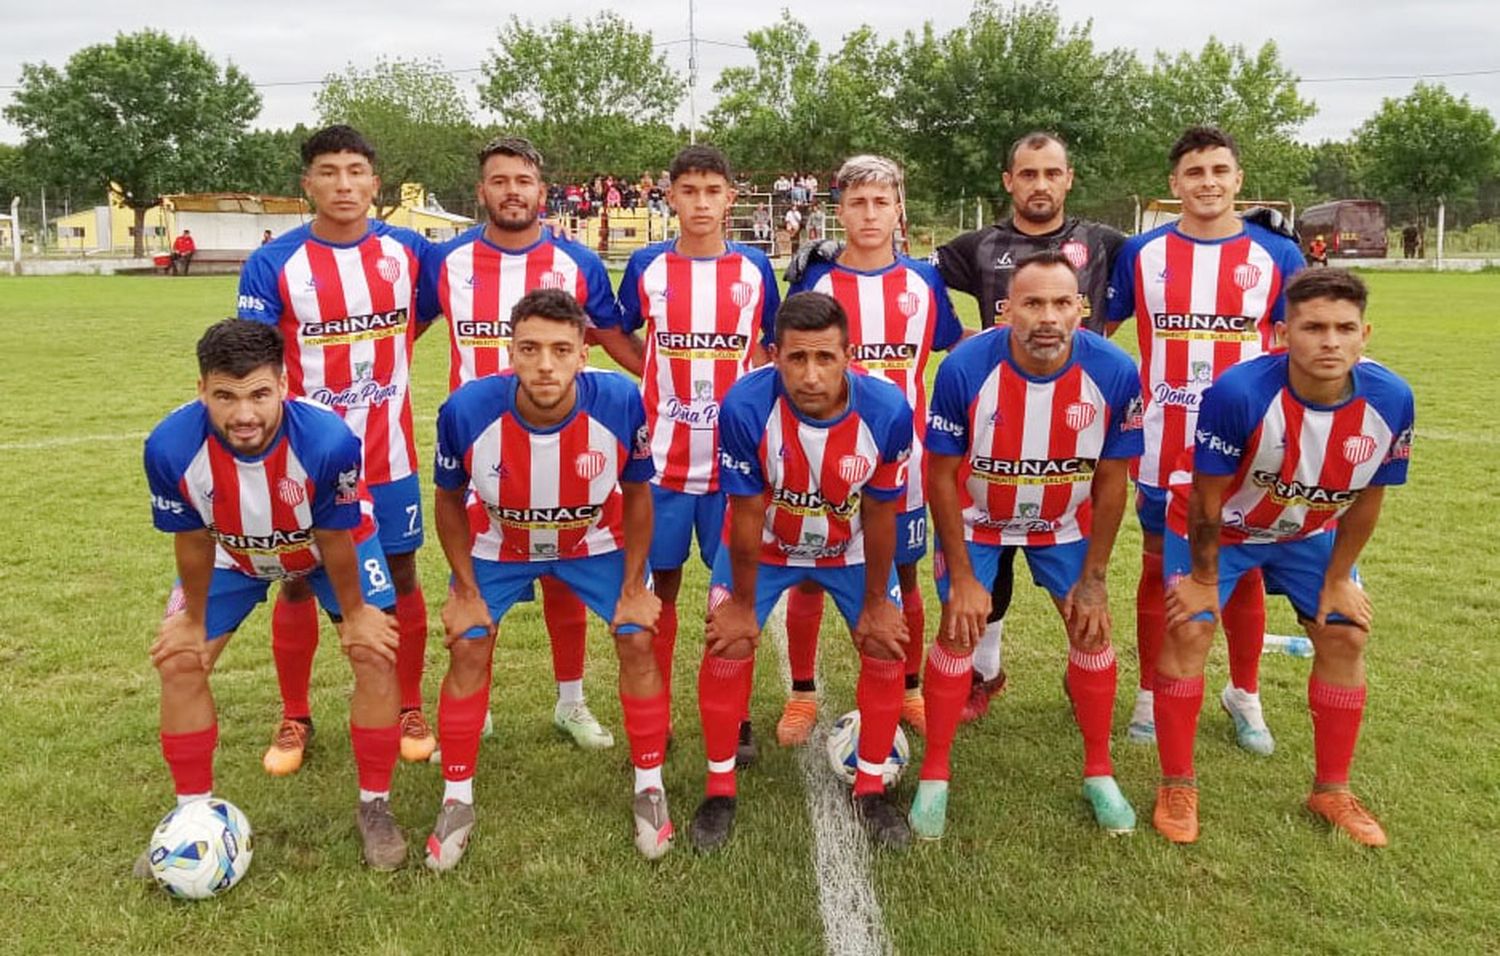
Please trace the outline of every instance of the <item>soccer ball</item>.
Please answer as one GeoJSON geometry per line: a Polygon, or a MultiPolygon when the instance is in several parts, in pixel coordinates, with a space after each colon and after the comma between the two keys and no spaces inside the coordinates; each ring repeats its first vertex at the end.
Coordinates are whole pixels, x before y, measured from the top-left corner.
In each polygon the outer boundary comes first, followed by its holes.
{"type": "Polygon", "coordinates": [[[205,899],[227,891],[240,881],[252,860],[252,838],[250,825],[243,812],[227,801],[211,797],[191,801],[175,808],[162,819],[151,837],[148,852],[151,874],[170,895],[186,899],[205,899]]]}
{"type": "MultiPolygon", "coordinates": [[[[830,728],[826,744],[828,758],[831,768],[838,777],[851,786],[856,780],[860,718],[859,710],[853,710],[839,717],[830,728]]],[[[910,757],[909,743],[903,731],[898,725],[891,752],[884,764],[883,780],[887,787],[893,786],[899,779],[910,757]]]]}

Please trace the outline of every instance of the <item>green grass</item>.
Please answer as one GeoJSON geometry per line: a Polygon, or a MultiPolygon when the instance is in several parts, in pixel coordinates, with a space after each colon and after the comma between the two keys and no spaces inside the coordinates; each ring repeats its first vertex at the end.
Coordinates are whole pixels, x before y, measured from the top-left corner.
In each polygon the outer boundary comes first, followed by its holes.
{"type": "MultiPolygon", "coordinates": [[[[348,676],[327,627],[313,685],[320,735],[308,767],[291,780],[266,778],[258,760],[278,712],[264,608],[248,621],[214,677],[222,730],[217,790],[246,810],[257,832],[256,861],[244,884],[219,902],[183,906],[128,879],[129,863],[172,798],[155,737],[156,683],[145,653],[173,572],[168,539],[151,530],[138,441],[169,408],[192,397],[192,342],[232,301],[233,279],[0,279],[0,343],[8,360],[0,419],[0,720],[12,747],[0,784],[5,823],[0,853],[0,948],[7,953],[226,950],[364,952],[816,952],[823,947],[801,775],[794,756],[765,745],[761,765],[742,776],[741,819],[730,850],[707,860],[681,847],[656,867],[639,861],[628,839],[626,750],[578,753],[550,730],[551,666],[536,607],[520,606],[502,625],[496,684],[498,735],[482,748],[478,782],[482,828],[460,870],[438,879],[414,865],[391,877],[360,868],[352,822],[353,768],[344,731],[348,676]]],[[[1266,761],[1236,751],[1226,718],[1206,707],[1200,743],[1204,840],[1193,848],[1169,847],[1147,828],[1155,765],[1153,751],[1117,744],[1118,776],[1144,820],[1141,833],[1115,841],[1097,835],[1077,794],[1080,747],[1059,687],[1064,642],[1055,613],[1039,590],[1020,589],[1005,641],[1012,688],[983,723],[960,733],[948,839],[901,856],[877,856],[872,876],[897,951],[1361,952],[1493,950],[1500,891],[1500,765],[1494,745],[1500,674],[1496,466],[1500,275],[1373,275],[1373,352],[1416,387],[1420,425],[1410,484],[1388,496],[1386,517],[1362,566],[1379,614],[1370,649],[1371,704],[1355,767],[1357,784],[1393,836],[1387,852],[1364,853],[1320,829],[1299,807],[1312,768],[1303,660],[1267,657],[1263,697],[1279,749],[1266,761]]],[[[697,802],[703,766],[693,693],[704,574],[689,566],[674,704],[677,738],[666,779],[680,827],[697,802]]],[[[1116,724],[1122,731],[1135,674],[1132,612],[1139,534],[1127,519],[1111,575],[1123,680],[1116,724]]],[[[442,789],[436,767],[402,765],[395,783],[396,812],[417,844],[430,824],[442,789]]],[[[415,392],[424,458],[430,457],[430,421],[446,388],[446,344],[438,331],[419,343],[415,392]]],[[[823,661],[831,708],[852,707],[853,656],[830,612],[823,661]]],[[[608,646],[596,624],[587,684],[594,710],[622,737],[608,646]]],[[[758,670],[754,715],[765,738],[779,713],[778,671],[768,647],[758,670]]],[[[434,623],[445,570],[435,546],[420,558],[434,623]]],[[[445,665],[437,638],[429,646],[429,700],[445,665]]],[[[1270,630],[1293,631],[1291,613],[1273,600],[1270,630]]],[[[1223,683],[1221,647],[1210,660],[1210,688],[1223,683]]]]}

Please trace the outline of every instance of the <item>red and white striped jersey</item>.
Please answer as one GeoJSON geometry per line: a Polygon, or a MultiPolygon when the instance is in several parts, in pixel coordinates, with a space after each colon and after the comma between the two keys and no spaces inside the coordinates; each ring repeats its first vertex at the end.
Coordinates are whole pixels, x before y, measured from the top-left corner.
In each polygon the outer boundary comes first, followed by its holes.
{"type": "Polygon", "coordinates": [[[1099,459],[1132,459],[1142,452],[1142,404],[1137,370],[1127,354],[1101,336],[1081,329],[1073,337],[1070,361],[1050,377],[1038,380],[1020,369],[1011,356],[1010,326],[997,326],[961,344],[939,368],[934,387],[927,442],[931,453],[965,458],[958,472],[965,539],[979,544],[1037,546],[1074,542],[1090,535],[1092,480],[1099,459]]]}
{"type": "MultiPolygon", "coordinates": [[[[900,389],[914,413],[914,437],[904,512],[919,509],[926,505],[924,443],[926,416],[926,365],[933,351],[946,351],[960,340],[964,331],[954,312],[944,283],[933,265],[901,256],[891,266],[872,272],[863,272],[824,261],[813,265],[789,292],[812,291],[830,295],[838,301],[848,316],[850,340],[855,350],[854,364],[857,368],[889,380],[900,389]]],[[[764,342],[769,346],[774,340],[774,329],[768,329],[764,342]]]]}
{"type": "Polygon", "coordinates": [[[435,479],[440,489],[473,491],[488,518],[486,526],[476,530],[471,555],[493,561],[545,561],[583,557],[612,552],[624,546],[621,482],[645,482],[651,478],[651,461],[645,433],[645,418],[637,388],[629,378],[616,372],[588,371],[576,377],[576,406],[564,423],[545,429],[534,429],[519,416],[514,405],[519,381],[510,373],[485,377],[459,387],[442,406],[438,415],[435,479]]]}
{"type": "Polygon", "coordinates": [[[418,321],[424,320],[417,303],[420,265],[430,243],[414,232],[373,220],[364,238],[349,245],[336,245],[317,239],[307,224],[293,229],[254,251],[246,262],[239,284],[238,316],[277,325],[285,338],[286,365],[292,394],[324,404],[340,414],[364,444],[366,482],[376,486],[405,478],[417,470],[409,387],[409,369],[418,321]]]}
{"type": "Polygon", "coordinates": [[[1113,324],[1135,316],[1141,359],[1140,375],[1145,396],[1145,449],[1136,478],[1143,485],[1163,487],[1182,450],[1190,447],[1202,392],[1230,366],[1274,349],[1274,326],[1284,318],[1284,285],[1305,265],[1300,251],[1293,241],[1248,222],[1241,234],[1212,242],[1188,238],[1171,223],[1127,240],[1114,266],[1108,297],[1108,319],[1113,324]]]}
{"type": "Polygon", "coordinates": [[[718,434],[721,402],[731,386],[750,369],[751,349],[779,307],[779,288],[767,258],[756,249],[729,242],[724,255],[699,260],[676,253],[674,242],[664,242],[636,251],[629,261],[619,289],[620,319],[626,333],[646,326],[642,389],[658,486],[694,495],[718,491],[718,434]]]}
{"type": "Polygon", "coordinates": [[[868,375],[846,374],[849,396],[846,410],[835,419],[820,422],[802,417],[786,394],[776,368],[768,366],[752,371],[731,388],[723,404],[721,470],[724,492],[737,496],[764,496],[766,509],[760,561],[767,564],[801,566],[840,566],[864,564],[863,536],[860,509],[862,494],[887,502],[903,496],[912,437],[910,409],[895,386],[868,375]]]}
{"type": "Polygon", "coordinates": [[[1168,525],[1176,534],[1187,535],[1187,508],[1194,470],[1211,475],[1234,475],[1221,508],[1221,541],[1228,543],[1264,543],[1302,538],[1330,529],[1367,486],[1405,483],[1414,426],[1414,399],[1408,384],[1377,362],[1363,361],[1353,368],[1353,394],[1337,406],[1316,406],[1300,400],[1288,386],[1286,354],[1265,356],[1231,369],[1203,397],[1193,448],[1184,453],[1172,475],[1168,525]]]}
{"type": "Polygon", "coordinates": [[[449,326],[450,354],[450,392],[466,382],[510,368],[509,349],[513,308],[523,295],[537,289],[563,289],[574,295],[596,326],[615,323],[616,304],[606,269],[597,254],[581,244],[556,236],[546,229],[537,242],[519,251],[504,250],[485,239],[483,226],[478,226],[433,249],[422,273],[423,313],[447,315],[449,326]]]}
{"type": "Polygon", "coordinates": [[[218,437],[202,404],[195,401],[172,412],[152,431],[145,444],[145,466],[152,498],[154,524],[159,530],[176,533],[206,529],[217,543],[215,566],[262,579],[287,579],[305,576],[322,565],[313,530],[353,530],[357,544],[374,535],[373,506],[361,479],[360,443],[344,422],[322,406],[301,399],[284,402],[282,428],[267,450],[255,458],[240,457],[218,437]]]}

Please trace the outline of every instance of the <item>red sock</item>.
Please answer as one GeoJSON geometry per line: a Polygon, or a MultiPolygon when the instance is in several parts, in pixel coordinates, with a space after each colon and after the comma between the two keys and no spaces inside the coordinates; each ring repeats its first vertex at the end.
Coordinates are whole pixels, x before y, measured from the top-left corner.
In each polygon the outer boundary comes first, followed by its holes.
{"type": "Polygon", "coordinates": [[[400,743],[399,725],[395,723],[382,727],[361,727],[351,724],[350,729],[352,747],[357,769],[358,785],[362,791],[389,792],[394,769],[398,758],[400,743]]]}
{"type": "Polygon", "coordinates": [[[663,602],[656,632],[652,640],[652,648],[661,676],[667,701],[671,699],[672,674],[678,626],[677,607],[675,603],[663,602]]]}
{"type": "Polygon", "coordinates": [[[550,575],[540,577],[544,617],[550,637],[555,679],[558,683],[582,679],[584,670],[587,617],[586,607],[567,585],[550,575]]]}
{"type": "Polygon", "coordinates": [[[422,590],[419,586],[408,594],[397,594],[395,612],[399,634],[396,667],[400,689],[401,709],[420,709],[423,705],[422,682],[428,633],[427,608],[422,590]]]}
{"type": "Polygon", "coordinates": [[[925,610],[920,588],[915,588],[902,594],[903,613],[908,631],[908,643],[906,647],[904,674],[914,678],[921,674],[925,636],[925,610]]]}
{"type": "Polygon", "coordinates": [[[439,744],[443,762],[443,776],[446,781],[462,781],[472,778],[475,773],[482,728],[490,703],[490,684],[487,680],[482,688],[466,697],[453,697],[445,688],[440,693],[438,709],[439,744]]]}
{"type": "Polygon", "coordinates": [[[816,667],[819,632],[824,611],[825,597],[821,590],[811,594],[803,592],[800,587],[794,587],[787,593],[786,616],[786,627],[791,678],[794,684],[806,684],[805,689],[814,689],[816,678],[816,667]]]}
{"type": "Polygon", "coordinates": [[[162,752],[174,780],[174,792],[179,795],[211,793],[213,786],[213,759],[218,736],[217,722],[205,729],[177,734],[159,733],[162,752]]]}
{"type": "Polygon", "coordinates": [[[860,716],[860,730],[858,746],[858,767],[853,790],[855,795],[882,793],[885,789],[883,779],[884,764],[891,752],[900,716],[904,687],[905,660],[884,660],[861,654],[861,664],[856,687],[856,701],[860,716]]]}
{"type": "Polygon", "coordinates": [[[1249,693],[1258,693],[1258,675],[1263,648],[1266,617],[1263,577],[1259,568],[1243,574],[1222,610],[1223,623],[1227,641],[1231,685],[1249,693]]]}
{"type": "Polygon", "coordinates": [[[1067,680],[1075,718],[1083,739],[1084,749],[1084,777],[1113,775],[1110,747],[1110,736],[1117,685],[1117,665],[1112,645],[1097,652],[1088,653],[1070,647],[1067,668],[1067,680]]]}
{"type": "Polygon", "coordinates": [[[1366,701],[1366,686],[1344,687],[1325,683],[1312,675],[1308,684],[1308,698],[1314,729],[1316,783],[1321,786],[1345,786],[1348,782],[1350,769],[1366,701]]]}
{"type": "Polygon", "coordinates": [[[319,639],[318,607],[314,599],[292,602],[279,594],[272,611],[272,652],[283,705],[283,718],[288,719],[306,719],[310,717],[309,689],[313,662],[319,639]]]}
{"type": "Polygon", "coordinates": [[[735,761],[739,725],[748,703],[752,658],[729,659],[706,654],[700,667],[698,701],[708,767],[706,790],[708,796],[736,796],[735,761]]]}
{"type": "Polygon", "coordinates": [[[1161,554],[1142,552],[1142,570],[1138,585],[1136,614],[1139,684],[1140,690],[1151,690],[1154,685],[1156,663],[1166,631],[1164,598],[1163,559],[1161,554]]]}
{"type": "Polygon", "coordinates": [[[923,693],[927,724],[927,731],[920,780],[949,780],[949,758],[961,711],[969,693],[972,681],[972,654],[956,656],[936,642],[927,655],[923,693]]]}
{"type": "Polygon", "coordinates": [[[632,764],[638,769],[650,769],[664,764],[669,710],[669,698],[664,690],[653,697],[630,697],[621,692],[620,697],[626,734],[630,745],[632,764]]]}
{"type": "Polygon", "coordinates": [[[1154,684],[1154,718],[1156,730],[1159,760],[1163,777],[1188,780],[1195,778],[1193,756],[1197,725],[1204,694],[1204,679],[1202,675],[1189,678],[1173,678],[1157,673],[1154,684]]]}

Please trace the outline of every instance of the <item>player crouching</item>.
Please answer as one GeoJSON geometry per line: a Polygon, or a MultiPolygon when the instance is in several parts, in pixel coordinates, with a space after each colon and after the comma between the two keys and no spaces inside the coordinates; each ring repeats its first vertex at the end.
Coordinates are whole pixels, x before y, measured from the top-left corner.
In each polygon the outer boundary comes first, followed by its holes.
{"type": "Polygon", "coordinates": [[[620,665],[619,691],[635,772],[634,822],[636,847],[650,860],[667,852],[673,832],[662,780],[669,703],[651,646],[661,602],[644,586],[653,519],[649,484],[653,471],[642,403],[634,383],[619,373],[585,370],[587,317],[575,297],[561,290],[541,289],[523,295],[512,310],[511,371],[461,385],[440,408],[437,427],[435,518],[442,547],[452,572],[452,590],[441,614],[451,661],[440,691],[439,732],[445,787],[443,803],[426,847],[426,866],[448,871],[460,860],[475,822],[473,779],[482,727],[489,708],[491,665],[498,621],[545,575],[560,580],[611,626],[620,665]],[[488,514],[488,528],[473,535],[464,499],[471,488],[488,514]]]}
{"type": "Polygon", "coordinates": [[[146,439],[145,460],[156,528],[172,533],[179,581],[150,654],[161,680],[161,745],[180,803],[211,794],[218,723],[208,677],[235,629],[266,596],[272,580],[305,580],[335,624],[354,673],[350,728],[360,790],[357,818],[365,861],[375,869],[394,869],[404,863],[407,846],[389,807],[390,782],[399,748],[394,591],[372,518],[373,508],[361,482],[361,443],[337,414],[311,402],[289,399],[281,336],[276,327],[244,319],[228,319],[211,326],[198,342],[199,399],[171,413],[146,439]]]}
{"type": "Polygon", "coordinates": [[[1140,385],[1136,367],[1126,354],[1101,336],[1079,328],[1082,306],[1075,269],[1063,253],[1048,250],[1031,254],[1016,265],[1003,315],[1006,323],[963,342],[938,369],[926,439],[930,453],[929,498],[941,548],[936,570],[944,618],[926,666],[928,741],[909,820],[920,839],[939,839],[945,829],[951,744],[971,686],[972,654],[990,613],[991,591],[1004,546],[1016,546],[1025,556],[1035,581],[1049,592],[1064,620],[1069,648],[1064,684],[1084,743],[1083,793],[1099,826],[1113,834],[1133,831],[1136,815],[1114,780],[1109,741],[1117,677],[1106,586],[1108,563],[1125,505],[1129,460],[1142,454],[1140,385]]]}
{"type": "Polygon", "coordinates": [[[720,411],[720,482],[729,499],[727,547],[718,549],[711,577],[705,653],[699,676],[699,703],[708,767],[706,798],[695,813],[689,833],[695,848],[708,851],[724,844],[731,834],[736,810],[736,749],[740,721],[748,705],[755,647],[765,621],[782,593],[808,580],[833,596],[862,658],[856,693],[861,719],[857,775],[853,791],[854,810],[870,836],[880,845],[899,848],[910,843],[910,828],[885,793],[882,773],[895,738],[903,697],[906,634],[892,564],[895,551],[895,516],[903,501],[913,432],[911,410],[896,385],[848,370],[852,353],[846,313],[833,297],[807,291],[788,298],[777,314],[771,366],[749,372],[728,390],[720,411]]]}
{"type": "Polygon", "coordinates": [[[1184,467],[1172,476],[1166,547],[1168,632],[1156,673],[1155,716],[1162,777],[1153,825],[1173,843],[1192,843],[1199,833],[1193,751],[1204,689],[1204,663],[1214,630],[1213,618],[1245,573],[1261,569],[1269,592],[1287,595],[1316,651],[1307,690],[1314,730],[1315,778],[1307,808],[1364,846],[1385,846],[1386,836],[1378,822],[1349,790],[1349,772],[1366,698],[1364,652],[1371,621],[1371,604],[1357,578],[1354,564],[1377,524],[1385,487],[1406,481],[1415,406],[1409,385],[1381,365],[1361,360],[1370,329],[1363,316],[1368,292],[1360,279],[1342,269],[1301,272],[1286,288],[1285,351],[1232,366],[1202,397],[1189,475],[1184,467]]]}

